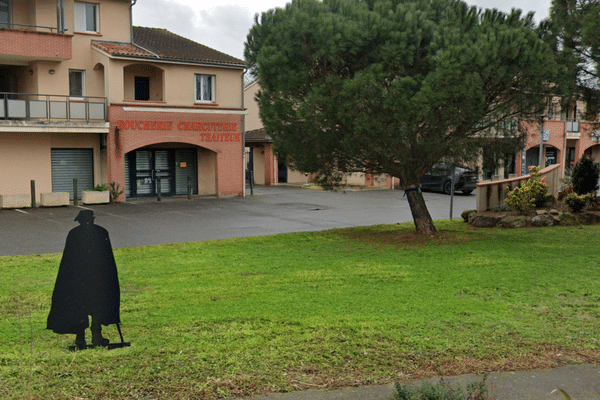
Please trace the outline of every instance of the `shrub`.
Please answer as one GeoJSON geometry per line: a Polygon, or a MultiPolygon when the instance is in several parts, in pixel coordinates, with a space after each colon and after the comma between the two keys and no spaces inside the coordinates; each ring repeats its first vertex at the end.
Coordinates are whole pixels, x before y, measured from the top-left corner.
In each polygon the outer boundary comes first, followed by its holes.
{"type": "Polygon", "coordinates": [[[573,190],[580,195],[590,193],[598,189],[598,181],[600,174],[600,166],[598,163],[594,163],[592,159],[586,156],[580,159],[574,167],[571,175],[573,190]]]}
{"type": "Polygon", "coordinates": [[[439,383],[435,384],[426,382],[419,386],[412,386],[396,383],[395,387],[396,391],[392,400],[485,400],[489,399],[485,382],[488,376],[486,375],[481,382],[478,382],[467,385],[466,392],[459,387],[453,387],[442,379],[439,383]]]}
{"type": "Polygon", "coordinates": [[[566,196],[573,192],[572,175],[573,168],[569,169],[565,169],[564,174],[563,182],[562,186],[559,190],[557,200],[559,201],[563,201],[566,196]]]}
{"type": "Polygon", "coordinates": [[[591,197],[589,193],[583,195],[579,195],[575,193],[571,193],[565,198],[564,202],[568,208],[572,211],[576,213],[581,211],[587,204],[591,197]]]}
{"type": "Polygon", "coordinates": [[[539,173],[540,167],[536,166],[529,167],[530,177],[527,182],[527,186],[529,186],[534,199],[534,203],[536,207],[541,207],[546,203],[547,199],[547,194],[549,185],[545,181],[545,177],[540,179],[539,173]]]}
{"type": "Polygon", "coordinates": [[[119,184],[115,182],[111,182],[110,185],[110,200],[113,204],[116,200],[124,191],[125,190],[121,189],[119,184]]]}
{"type": "Polygon", "coordinates": [[[548,198],[547,193],[549,187],[544,178],[540,178],[539,173],[539,167],[534,166],[529,167],[530,177],[526,183],[514,189],[508,193],[504,203],[513,210],[520,214],[526,214],[530,212],[536,207],[542,206],[546,203],[548,198]]]}
{"type": "Polygon", "coordinates": [[[97,185],[91,190],[95,191],[99,191],[99,192],[103,191],[107,191],[108,189],[106,184],[101,184],[97,185]]]}
{"type": "Polygon", "coordinates": [[[530,189],[528,185],[523,185],[515,188],[512,191],[508,192],[507,196],[504,202],[509,208],[515,211],[520,214],[527,214],[535,209],[535,200],[530,189]]]}

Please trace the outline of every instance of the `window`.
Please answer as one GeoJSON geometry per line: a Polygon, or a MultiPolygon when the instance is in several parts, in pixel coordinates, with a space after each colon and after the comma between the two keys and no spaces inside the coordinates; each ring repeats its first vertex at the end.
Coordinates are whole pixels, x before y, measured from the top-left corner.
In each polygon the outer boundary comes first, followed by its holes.
{"type": "Polygon", "coordinates": [[[213,75],[196,75],[196,102],[214,102],[214,98],[215,78],[213,75]]]}
{"type": "Polygon", "coordinates": [[[75,31],[82,32],[87,32],[98,33],[98,5],[96,4],[79,2],[75,1],[75,31]]]}
{"type": "Polygon", "coordinates": [[[85,94],[85,71],[75,70],[69,70],[69,92],[70,96],[77,97],[83,97],[85,94]]]}
{"type": "Polygon", "coordinates": [[[557,112],[557,104],[554,104],[554,103],[549,106],[547,118],[549,119],[547,120],[554,120],[556,116],[557,112]]]}
{"type": "Polygon", "coordinates": [[[561,120],[569,120],[576,121],[578,120],[577,109],[577,105],[576,103],[572,103],[570,104],[565,106],[561,111],[561,120]]]}
{"type": "Polygon", "coordinates": [[[0,0],[0,27],[10,27],[10,0],[0,0]]]}
{"type": "Polygon", "coordinates": [[[135,89],[134,98],[136,100],[146,100],[144,101],[150,100],[150,81],[149,77],[145,77],[135,76],[134,79],[134,91],[135,89]]]}

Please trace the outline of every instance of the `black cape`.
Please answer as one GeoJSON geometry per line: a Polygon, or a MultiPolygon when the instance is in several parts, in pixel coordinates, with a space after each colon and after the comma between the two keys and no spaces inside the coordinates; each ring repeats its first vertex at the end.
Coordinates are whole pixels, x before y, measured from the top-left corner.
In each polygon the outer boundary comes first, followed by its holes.
{"type": "Polygon", "coordinates": [[[47,328],[59,334],[77,334],[89,327],[89,315],[95,316],[102,325],[106,325],[120,323],[119,307],[120,303],[120,291],[115,260],[107,231],[103,228],[93,224],[78,226],[69,232],[66,242],[56,281],[52,298],[52,306],[47,321],[47,328]]]}

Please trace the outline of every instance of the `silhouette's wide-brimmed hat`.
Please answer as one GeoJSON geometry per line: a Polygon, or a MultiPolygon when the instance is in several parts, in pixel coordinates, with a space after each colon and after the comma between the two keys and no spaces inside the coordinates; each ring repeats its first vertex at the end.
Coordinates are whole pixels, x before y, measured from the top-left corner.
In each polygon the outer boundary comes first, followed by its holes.
{"type": "Polygon", "coordinates": [[[94,218],[93,211],[91,210],[82,210],[77,216],[74,220],[80,222],[93,222],[94,218]]]}

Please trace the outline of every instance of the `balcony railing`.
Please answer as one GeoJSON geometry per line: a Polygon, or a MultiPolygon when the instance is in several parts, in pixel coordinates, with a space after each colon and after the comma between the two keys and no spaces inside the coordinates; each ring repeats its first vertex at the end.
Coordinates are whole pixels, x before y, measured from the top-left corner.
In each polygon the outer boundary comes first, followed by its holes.
{"type": "Polygon", "coordinates": [[[7,22],[9,23],[4,23],[0,24],[0,28],[5,28],[10,29],[30,31],[47,31],[53,33],[55,32],[60,33],[58,28],[56,27],[42,26],[16,23],[12,22],[7,22]]]}
{"type": "Polygon", "coordinates": [[[107,100],[103,97],[94,97],[90,96],[80,97],[74,97],[59,95],[32,94],[0,92],[0,120],[30,120],[63,121],[107,121],[107,100]]]}

